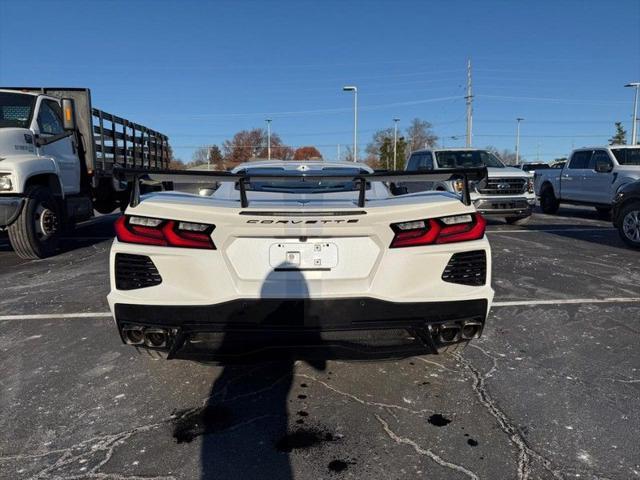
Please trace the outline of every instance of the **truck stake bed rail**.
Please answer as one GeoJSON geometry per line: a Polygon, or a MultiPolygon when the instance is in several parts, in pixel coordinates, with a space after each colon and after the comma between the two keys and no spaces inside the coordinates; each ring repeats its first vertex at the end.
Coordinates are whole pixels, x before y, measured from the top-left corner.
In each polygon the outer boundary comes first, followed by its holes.
{"type": "Polygon", "coordinates": [[[458,169],[442,169],[435,171],[424,172],[420,171],[413,172],[401,171],[378,171],[371,173],[360,173],[352,175],[307,173],[303,171],[285,174],[253,174],[245,172],[232,173],[225,171],[202,171],[198,172],[174,170],[150,170],[135,168],[123,168],[115,166],[113,175],[125,180],[132,180],[130,206],[135,208],[140,202],[140,177],[146,177],[163,182],[172,181],[178,178],[196,183],[227,182],[237,182],[240,196],[241,207],[246,209],[249,205],[247,194],[247,185],[251,180],[264,181],[300,179],[315,180],[352,181],[358,182],[358,207],[363,208],[365,204],[366,185],[368,181],[387,182],[391,183],[398,182],[445,181],[455,178],[463,179],[462,202],[466,205],[471,205],[469,186],[469,181],[482,181],[488,176],[486,167],[480,168],[458,169]]]}

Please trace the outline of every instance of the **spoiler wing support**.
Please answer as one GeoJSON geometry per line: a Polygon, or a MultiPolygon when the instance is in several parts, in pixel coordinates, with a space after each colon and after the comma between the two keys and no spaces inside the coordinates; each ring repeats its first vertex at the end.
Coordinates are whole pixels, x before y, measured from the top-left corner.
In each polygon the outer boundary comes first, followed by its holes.
{"type": "Polygon", "coordinates": [[[317,174],[293,171],[285,174],[252,174],[246,171],[235,173],[224,171],[202,171],[160,170],[152,171],[147,169],[114,167],[114,176],[124,181],[132,182],[129,206],[136,207],[140,202],[140,177],[157,179],[159,181],[175,181],[179,179],[184,182],[211,184],[215,182],[233,182],[238,184],[241,208],[246,208],[250,205],[247,196],[247,186],[252,180],[261,181],[284,181],[299,178],[310,180],[329,180],[349,182],[356,182],[358,189],[358,207],[363,208],[366,202],[366,187],[368,182],[376,181],[389,183],[402,182],[422,182],[447,181],[453,178],[463,178],[463,187],[461,200],[466,206],[471,204],[469,181],[483,182],[488,176],[486,167],[462,169],[444,169],[425,172],[421,171],[414,172],[378,171],[371,173],[364,172],[353,175],[327,174],[317,174]]]}

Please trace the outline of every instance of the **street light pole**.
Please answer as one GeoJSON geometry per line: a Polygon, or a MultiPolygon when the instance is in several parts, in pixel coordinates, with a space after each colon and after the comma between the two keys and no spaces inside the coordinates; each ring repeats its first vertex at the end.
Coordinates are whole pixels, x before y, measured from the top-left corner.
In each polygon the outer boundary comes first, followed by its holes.
{"type": "Polygon", "coordinates": [[[272,119],[266,119],[267,127],[268,155],[268,160],[271,160],[271,125],[272,119]]]}
{"type": "Polygon", "coordinates": [[[632,126],[631,145],[637,145],[637,133],[638,99],[640,86],[640,82],[633,82],[625,85],[625,87],[634,87],[635,89],[634,103],[632,121],[632,126]]]}
{"type": "Polygon", "coordinates": [[[398,118],[394,118],[394,138],[393,159],[393,166],[394,172],[397,168],[396,162],[397,156],[397,131],[398,123],[400,119],[398,118]]]}
{"type": "Polygon", "coordinates": [[[519,163],[520,140],[520,122],[525,119],[523,118],[518,117],[520,118],[516,118],[517,122],[516,144],[516,165],[520,164],[519,163]]]}
{"type": "Polygon", "coordinates": [[[354,91],[354,122],[353,145],[353,161],[357,163],[357,122],[358,114],[357,116],[358,98],[358,91],[356,86],[344,86],[343,91],[354,91]]]}

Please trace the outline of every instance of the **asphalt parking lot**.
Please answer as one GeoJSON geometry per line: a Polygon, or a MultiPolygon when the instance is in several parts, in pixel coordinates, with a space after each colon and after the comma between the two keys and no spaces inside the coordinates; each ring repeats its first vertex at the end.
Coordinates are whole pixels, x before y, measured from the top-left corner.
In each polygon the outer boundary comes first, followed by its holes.
{"type": "Polygon", "coordinates": [[[492,223],[488,233],[493,251],[495,303],[483,337],[457,356],[423,356],[394,361],[305,363],[301,361],[219,367],[178,360],[159,360],[122,344],[107,314],[108,283],[107,259],[114,216],[105,216],[83,225],[58,256],[42,261],[22,261],[10,249],[4,236],[0,242],[0,479],[225,479],[458,478],[483,479],[640,478],[640,408],[640,254],[625,247],[610,224],[588,209],[564,208],[555,217],[537,213],[525,228],[492,223]]]}

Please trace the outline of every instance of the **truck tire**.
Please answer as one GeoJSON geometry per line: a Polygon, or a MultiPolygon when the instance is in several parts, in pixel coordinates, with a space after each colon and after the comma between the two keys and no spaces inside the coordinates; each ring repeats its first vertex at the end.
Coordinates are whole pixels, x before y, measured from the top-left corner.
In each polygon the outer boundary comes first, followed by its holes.
{"type": "Polygon", "coordinates": [[[554,214],[558,212],[559,206],[559,202],[555,196],[553,189],[549,186],[543,187],[540,197],[540,204],[542,211],[546,214],[554,214]]]}
{"type": "Polygon", "coordinates": [[[34,259],[48,257],[56,251],[59,243],[62,219],[60,205],[48,187],[37,185],[29,188],[26,193],[25,203],[19,217],[8,229],[11,245],[18,256],[24,259],[34,259]]]}
{"type": "Polygon", "coordinates": [[[514,225],[524,225],[528,223],[531,217],[532,216],[528,215],[523,217],[524,216],[505,217],[506,223],[514,225]]]}
{"type": "Polygon", "coordinates": [[[619,214],[618,229],[621,239],[629,246],[636,249],[640,249],[640,201],[636,201],[624,206],[619,214]]]}

